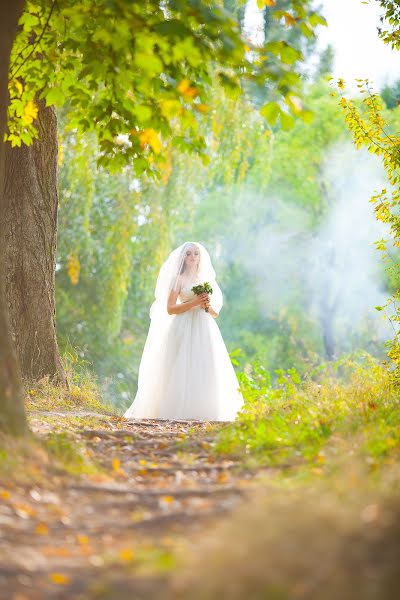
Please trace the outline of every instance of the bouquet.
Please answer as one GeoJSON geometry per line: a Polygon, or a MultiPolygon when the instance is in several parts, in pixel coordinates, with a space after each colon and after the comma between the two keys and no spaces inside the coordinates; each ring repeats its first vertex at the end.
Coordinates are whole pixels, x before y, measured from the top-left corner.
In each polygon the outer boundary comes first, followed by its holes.
{"type": "MultiPolygon", "coordinates": [[[[196,295],[200,295],[204,293],[211,294],[213,293],[213,290],[208,282],[205,282],[205,283],[197,285],[193,287],[192,286],[192,290],[196,295]]],[[[208,306],[206,306],[205,309],[206,312],[209,312],[208,306]]]]}

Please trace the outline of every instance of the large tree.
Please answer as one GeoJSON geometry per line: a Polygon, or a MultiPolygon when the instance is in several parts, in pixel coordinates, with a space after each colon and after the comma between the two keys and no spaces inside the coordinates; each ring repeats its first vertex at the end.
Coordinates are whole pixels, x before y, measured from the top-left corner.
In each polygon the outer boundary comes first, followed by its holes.
{"type": "MultiPolygon", "coordinates": [[[[26,430],[26,425],[22,395],[22,388],[17,360],[14,351],[10,333],[4,288],[4,269],[0,268],[0,428],[16,434],[22,433],[26,430]]],[[[0,4],[0,214],[4,213],[5,209],[4,196],[4,155],[5,151],[4,136],[7,125],[8,92],[7,85],[11,50],[17,30],[17,25],[23,9],[24,0],[14,0],[8,3],[3,0],[0,4]]],[[[4,236],[0,234],[0,264],[4,266],[4,236]]]]}
{"type": "MultiPolygon", "coordinates": [[[[302,55],[285,40],[277,40],[266,48],[253,48],[241,36],[237,20],[217,2],[203,2],[199,0],[139,1],[117,0],[112,3],[101,1],[41,0],[26,3],[9,71],[10,102],[7,140],[13,149],[32,142],[40,132],[37,96],[48,105],[66,105],[69,109],[69,125],[75,136],[82,131],[95,131],[99,142],[99,165],[116,170],[130,164],[138,174],[157,177],[165,164],[168,146],[182,150],[196,150],[207,160],[205,140],[198,132],[200,118],[210,110],[208,99],[210,86],[215,78],[233,94],[241,94],[241,82],[245,80],[261,83],[268,79],[276,90],[281,120],[291,111],[302,116],[301,106],[296,99],[301,92],[301,80],[298,70],[302,55]]],[[[56,192],[51,195],[50,206],[48,189],[39,197],[35,191],[30,199],[14,191],[4,209],[13,212],[3,215],[3,222],[16,231],[29,231],[41,239],[34,247],[51,253],[39,261],[39,268],[45,271],[42,282],[33,293],[42,295],[24,315],[28,332],[33,332],[26,355],[29,374],[42,373],[50,367],[52,355],[57,365],[54,319],[54,300],[47,297],[52,294],[53,278],[48,267],[54,264],[57,203],[56,192]],[[46,336],[36,336],[38,306],[46,307],[45,318],[39,329],[48,333],[49,357],[37,368],[32,366],[35,359],[35,339],[41,342],[40,356],[45,357],[46,336]],[[22,225],[22,214],[32,222],[22,225]],[[47,208],[41,213],[36,204],[47,208]],[[34,221],[42,213],[44,218],[34,221]],[[25,203],[23,211],[20,201],[25,203]]],[[[291,1],[286,11],[276,10],[274,17],[302,30],[305,26],[310,33],[321,20],[309,7],[311,2],[291,1]]],[[[33,172],[51,164],[40,158],[39,165],[25,170],[41,181],[44,173],[33,172]]],[[[20,327],[24,302],[20,298],[13,320],[14,329],[20,327]]],[[[17,284],[9,296],[13,302],[13,293],[24,293],[24,286],[17,284]]],[[[44,151],[55,146],[42,141],[35,149],[44,151]]],[[[30,241],[19,256],[28,255],[30,241]]],[[[25,331],[20,331],[16,338],[21,341],[25,331]]],[[[23,348],[19,347],[19,355],[24,356],[23,348]]],[[[27,155],[30,161],[34,155],[33,151],[27,155]]],[[[8,230],[7,239],[14,239],[8,230]]]]}
{"type": "Polygon", "coordinates": [[[27,379],[38,379],[48,375],[59,383],[66,383],[66,378],[60,357],[56,336],[54,279],[55,273],[58,200],[58,149],[56,112],[54,107],[46,107],[42,99],[38,104],[38,114],[36,120],[39,137],[31,145],[12,148],[8,143],[5,153],[4,211],[0,216],[1,227],[5,237],[6,296],[11,326],[22,376],[27,379]]]}

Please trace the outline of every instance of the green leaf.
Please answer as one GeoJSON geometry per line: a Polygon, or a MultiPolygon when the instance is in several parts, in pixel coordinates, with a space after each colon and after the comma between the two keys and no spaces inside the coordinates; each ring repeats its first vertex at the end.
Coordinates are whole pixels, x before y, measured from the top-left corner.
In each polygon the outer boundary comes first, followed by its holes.
{"type": "Polygon", "coordinates": [[[9,142],[11,142],[11,147],[20,147],[22,144],[21,138],[13,134],[9,134],[7,139],[8,139],[9,142]]]}
{"type": "Polygon", "coordinates": [[[303,109],[299,114],[299,118],[300,117],[302,121],[308,124],[312,122],[314,118],[314,114],[311,110],[307,109],[303,109]]]}
{"type": "Polygon", "coordinates": [[[305,37],[310,38],[314,36],[315,35],[313,30],[308,24],[303,22],[303,23],[300,24],[299,27],[301,31],[305,36],[305,37]]]}
{"type": "Polygon", "coordinates": [[[288,45],[285,45],[281,48],[280,57],[283,63],[288,64],[292,64],[298,60],[302,60],[303,57],[301,52],[298,50],[288,45]]]}
{"type": "Polygon", "coordinates": [[[65,100],[65,96],[63,92],[60,88],[56,87],[54,87],[49,90],[45,97],[46,99],[46,106],[54,105],[58,106],[62,106],[64,104],[65,100]]]}
{"type": "Polygon", "coordinates": [[[28,146],[32,143],[32,137],[26,132],[21,132],[20,136],[23,143],[28,146]]]}
{"type": "Polygon", "coordinates": [[[316,14],[318,13],[312,13],[309,18],[309,23],[310,21],[311,26],[315,27],[318,25],[328,26],[326,19],[321,15],[316,14]]]}
{"type": "Polygon", "coordinates": [[[151,119],[152,115],[152,109],[145,105],[136,105],[134,109],[135,114],[139,122],[144,123],[142,122],[148,121],[151,119]]]}
{"type": "Polygon", "coordinates": [[[294,126],[294,118],[290,115],[289,114],[282,111],[281,110],[280,117],[281,125],[283,130],[286,131],[290,129],[294,126]]]}
{"type": "Polygon", "coordinates": [[[146,53],[142,52],[136,54],[134,60],[135,64],[143,70],[147,74],[152,76],[157,75],[162,72],[163,68],[163,64],[161,60],[155,55],[150,53],[146,53]]]}
{"type": "Polygon", "coordinates": [[[275,125],[278,116],[281,111],[279,104],[276,102],[270,102],[266,104],[260,109],[260,114],[266,119],[271,126],[275,125]]]}

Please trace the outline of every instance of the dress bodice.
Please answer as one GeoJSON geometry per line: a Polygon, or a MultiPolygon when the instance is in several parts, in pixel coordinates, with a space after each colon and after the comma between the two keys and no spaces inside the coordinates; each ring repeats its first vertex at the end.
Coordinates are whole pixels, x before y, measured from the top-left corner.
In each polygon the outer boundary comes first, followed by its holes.
{"type": "Polygon", "coordinates": [[[188,286],[184,285],[181,289],[178,297],[182,303],[190,300],[196,295],[192,292],[191,288],[196,284],[193,284],[188,286]]]}

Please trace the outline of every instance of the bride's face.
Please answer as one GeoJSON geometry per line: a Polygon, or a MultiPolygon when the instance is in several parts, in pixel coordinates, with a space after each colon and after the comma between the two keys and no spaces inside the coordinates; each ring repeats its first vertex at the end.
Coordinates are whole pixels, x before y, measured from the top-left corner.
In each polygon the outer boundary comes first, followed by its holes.
{"type": "Polygon", "coordinates": [[[199,248],[191,246],[189,247],[188,247],[186,251],[185,262],[185,266],[190,269],[192,269],[198,266],[200,258],[200,252],[199,248]]]}

